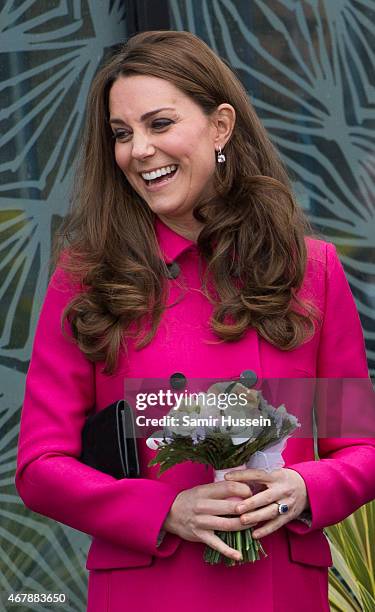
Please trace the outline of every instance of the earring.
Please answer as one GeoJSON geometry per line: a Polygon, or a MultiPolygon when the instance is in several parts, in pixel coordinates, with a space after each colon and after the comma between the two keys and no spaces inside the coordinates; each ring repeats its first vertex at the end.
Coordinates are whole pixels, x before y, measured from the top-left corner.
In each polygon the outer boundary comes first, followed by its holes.
{"type": "Polygon", "coordinates": [[[226,161],[226,157],[224,153],[223,153],[221,148],[219,145],[219,151],[217,151],[217,162],[220,163],[224,163],[226,161]]]}

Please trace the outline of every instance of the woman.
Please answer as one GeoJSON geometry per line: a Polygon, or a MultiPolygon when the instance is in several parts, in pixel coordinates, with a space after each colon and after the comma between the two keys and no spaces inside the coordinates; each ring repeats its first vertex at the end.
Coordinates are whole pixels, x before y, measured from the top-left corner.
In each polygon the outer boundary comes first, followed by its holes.
{"type": "Polygon", "coordinates": [[[64,229],[59,262],[50,284],[39,321],[29,372],[22,418],[16,485],[27,507],[94,536],[87,562],[89,573],[88,611],[159,610],[254,610],[286,612],[328,610],[327,573],[332,558],[322,528],[339,521],[374,497],[375,445],[369,440],[322,439],[319,444],[320,461],[314,461],[313,440],[291,439],[283,455],[286,467],[269,474],[255,469],[214,484],[212,473],[199,464],[182,463],[160,476],[146,465],[155,454],[139,439],[141,478],[118,480],[80,463],[81,431],[88,413],[100,410],[122,397],[124,380],[147,377],[167,379],[177,371],[188,377],[233,379],[250,368],[255,378],[368,377],[362,330],[354,302],[333,245],[306,236],[309,228],[292,196],[286,173],[235,74],[200,40],[188,32],[146,32],[133,37],[96,75],[89,98],[82,161],[77,181],[75,205],[64,229]],[[259,562],[231,567],[206,565],[201,557],[205,543],[234,559],[238,554],[215,535],[214,529],[236,530],[255,525],[253,537],[261,537],[268,556],[259,562]],[[257,481],[266,489],[252,496],[248,481],[257,481]],[[288,512],[279,515],[280,504],[287,504],[288,512]],[[243,503],[228,499],[235,494],[243,503]]]}

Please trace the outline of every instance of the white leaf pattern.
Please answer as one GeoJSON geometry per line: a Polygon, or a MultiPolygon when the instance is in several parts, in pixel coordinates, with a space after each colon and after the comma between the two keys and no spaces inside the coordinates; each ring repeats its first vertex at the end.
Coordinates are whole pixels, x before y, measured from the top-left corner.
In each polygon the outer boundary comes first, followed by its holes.
{"type": "MultiPolygon", "coordinates": [[[[86,535],[28,511],[18,496],[14,486],[17,442],[25,376],[38,315],[48,282],[52,235],[67,209],[73,173],[72,165],[77,147],[88,90],[98,66],[110,48],[126,40],[126,18],[123,1],[119,0],[98,2],[81,0],[40,2],[36,0],[4,1],[0,10],[0,44],[2,51],[2,69],[0,81],[0,209],[0,306],[2,315],[0,323],[0,544],[0,609],[7,609],[6,593],[35,592],[65,593],[68,604],[58,606],[62,610],[84,611],[86,607],[87,575],[84,569],[89,539],[86,535]]],[[[41,610],[41,604],[28,604],[27,610],[41,610]]],[[[10,609],[26,609],[20,605],[10,609]]]]}
{"type": "MultiPolygon", "coordinates": [[[[74,162],[88,88],[106,50],[126,39],[126,4],[121,1],[53,0],[47,3],[36,0],[5,0],[0,9],[0,45],[3,50],[0,83],[0,306],[2,314],[0,322],[0,530],[0,592],[66,592],[70,604],[65,610],[85,611],[86,575],[83,569],[88,540],[85,535],[27,511],[18,497],[13,483],[20,412],[26,370],[37,318],[48,280],[52,233],[66,212],[74,162]]],[[[361,314],[372,374],[375,365],[374,292],[374,169],[374,36],[375,8],[372,0],[199,0],[169,0],[171,28],[195,32],[235,68],[294,179],[296,193],[318,232],[337,246],[361,314]]],[[[29,610],[40,610],[39,606],[28,605],[29,610]]]]}
{"type": "Polygon", "coordinates": [[[174,28],[190,30],[203,38],[222,57],[234,67],[249,93],[257,111],[283,158],[293,179],[297,197],[307,213],[318,235],[336,245],[354,295],[363,325],[371,375],[375,373],[375,332],[374,317],[375,295],[373,281],[375,273],[374,250],[375,243],[374,202],[374,186],[375,140],[373,135],[375,95],[374,84],[374,38],[375,6],[373,0],[276,0],[255,0],[251,2],[230,0],[215,0],[197,3],[186,0],[171,0],[170,5],[174,28]]]}

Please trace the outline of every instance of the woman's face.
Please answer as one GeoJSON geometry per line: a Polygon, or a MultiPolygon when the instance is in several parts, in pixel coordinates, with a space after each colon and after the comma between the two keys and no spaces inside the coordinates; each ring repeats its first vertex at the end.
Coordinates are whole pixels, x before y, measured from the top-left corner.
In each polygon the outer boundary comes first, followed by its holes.
{"type": "Polygon", "coordinates": [[[170,221],[180,227],[193,227],[192,209],[201,196],[213,194],[213,178],[216,162],[215,147],[218,137],[218,132],[214,122],[207,117],[195,102],[166,80],[151,76],[135,75],[118,78],[111,87],[109,98],[110,124],[115,137],[115,157],[118,165],[133,188],[156,214],[166,222],[170,221]]]}

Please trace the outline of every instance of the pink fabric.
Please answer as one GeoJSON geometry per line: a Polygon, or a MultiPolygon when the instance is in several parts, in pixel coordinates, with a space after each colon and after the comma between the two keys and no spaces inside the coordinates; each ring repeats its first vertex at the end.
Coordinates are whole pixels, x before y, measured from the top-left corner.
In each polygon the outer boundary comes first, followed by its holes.
{"type": "Polygon", "coordinates": [[[93,539],[87,562],[90,573],[88,609],[92,612],[146,610],[162,595],[164,612],[192,609],[208,612],[222,610],[255,610],[285,612],[327,610],[327,568],[331,562],[329,547],[321,528],[341,520],[374,497],[375,440],[322,439],[319,443],[320,462],[314,461],[313,440],[290,439],[283,454],[286,466],[298,471],[305,480],[312,510],[312,527],[296,521],[266,538],[264,544],[270,556],[256,564],[234,568],[206,566],[201,558],[203,547],[168,534],[157,548],[157,537],[169,509],[179,490],[214,481],[212,471],[198,464],[187,463],[174,467],[157,479],[157,468],[147,468],[147,462],[156,454],[141,440],[139,446],[142,478],[135,480],[117,480],[80,463],[81,431],[86,417],[92,410],[99,410],[123,396],[124,378],[168,377],[175,372],[182,372],[188,377],[236,377],[245,369],[254,370],[259,377],[368,377],[363,337],[357,311],[347,282],[333,245],[307,238],[309,259],[301,295],[314,301],[324,315],[322,327],[310,341],[292,351],[282,351],[265,341],[251,328],[240,342],[209,344],[215,339],[208,326],[212,306],[200,292],[199,255],[195,244],[177,234],[157,219],[156,224],[157,237],[166,262],[178,261],[182,275],[169,282],[171,303],[183,291],[184,297],[165,312],[157,333],[151,344],[138,352],[130,341],[128,355],[121,353],[118,371],[112,377],[102,374],[102,364],[91,364],[75,345],[62,335],[60,322],[63,309],[79,289],[61,269],[57,269],[50,283],[40,317],[27,379],[20,434],[16,486],[26,507],[91,535],[93,539]],[[183,282],[191,291],[185,292],[181,288],[183,282]]]}

